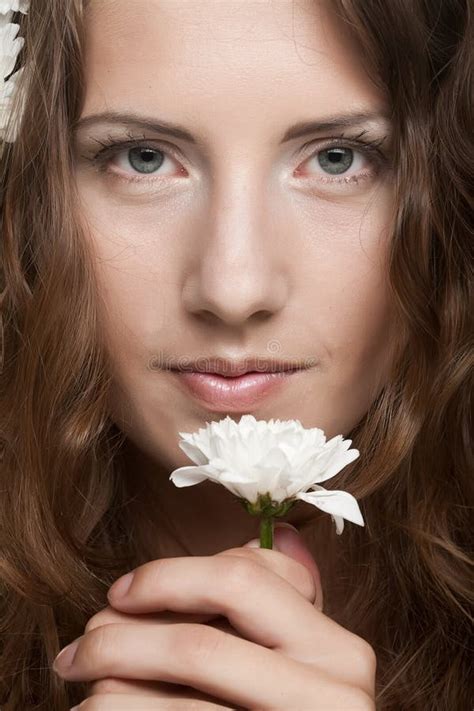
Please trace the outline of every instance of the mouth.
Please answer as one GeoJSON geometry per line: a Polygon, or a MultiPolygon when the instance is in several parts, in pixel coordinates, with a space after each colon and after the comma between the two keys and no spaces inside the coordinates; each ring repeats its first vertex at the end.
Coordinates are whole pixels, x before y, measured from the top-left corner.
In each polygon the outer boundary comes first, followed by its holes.
{"type": "Polygon", "coordinates": [[[234,376],[223,375],[216,373],[179,370],[170,370],[178,385],[207,407],[211,407],[215,411],[238,412],[249,409],[258,405],[266,398],[281,391],[288,384],[301,376],[306,371],[302,367],[271,372],[248,371],[240,375],[234,376]]]}

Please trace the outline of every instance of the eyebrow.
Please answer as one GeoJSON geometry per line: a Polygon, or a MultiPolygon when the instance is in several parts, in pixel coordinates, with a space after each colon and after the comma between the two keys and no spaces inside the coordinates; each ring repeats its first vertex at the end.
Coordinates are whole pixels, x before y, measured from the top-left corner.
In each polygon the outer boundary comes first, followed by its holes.
{"type": "MultiPolygon", "coordinates": [[[[138,128],[172,136],[193,144],[199,144],[203,142],[181,125],[133,113],[122,113],[114,111],[91,114],[81,118],[74,124],[73,131],[77,133],[79,129],[102,123],[117,124],[138,128]]],[[[282,144],[294,139],[313,133],[340,128],[355,126],[370,122],[390,121],[389,116],[383,112],[354,112],[326,117],[318,120],[304,121],[299,122],[287,129],[280,142],[282,144]]]]}

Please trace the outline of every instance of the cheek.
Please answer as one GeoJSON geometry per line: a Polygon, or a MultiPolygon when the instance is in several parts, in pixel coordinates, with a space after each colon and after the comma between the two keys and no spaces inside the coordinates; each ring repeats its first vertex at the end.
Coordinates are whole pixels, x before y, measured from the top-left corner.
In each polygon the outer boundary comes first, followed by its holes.
{"type": "MultiPolygon", "coordinates": [[[[321,281],[324,286],[324,296],[320,293],[318,313],[318,323],[322,326],[325,337],[325,343],[331,359],[352,358],[355,366],[359,359],[369,358],[384,339],[390,314],[390,306],[387,277],[383,265],[378,263],[381,256],[374,243],[371,248],[364,255],[360,249],[348,250],[342,253],[333,252],[333,257],[326,262],[326,271],[321,281]]],[[[369,241],[365,239],[365,246],[369,248],[369,241]]]]}
{"type": "Polygon", "coordinates": [[[106,340],[113,352],[114,360],[126,359],[130,366],[136,361],[145,363],[159,339],[159,333],[166,323],[168,316],[167,306],[168,302],[160,286],[163,282],[165,276],[161,269],[162,265],[157,265],[155,270],[151,264],[146,268],[134,259],[124,256],[123,262],[116,259],[107,261],[107,258],[98,263],[98,280],[105,308],[102,318],[106,340]]]}
{"type": "Polygon", "coordinates": [[[313,304],[311,321],[319,332],[329,360],[344,361],[349,368],[351,359],[355,368],[358,360],[370,359],[384,337],[390,317],[390,303],[388,283],[388,252],[390,244],[391,225],[389,219],[393,196],[388,188],[379,187],[362,200],[320,205],[317,215],[314,208],[305,210],[299,218],[302,222],[300,229],[305,236],[303,256],[300,260],[300,282],[306,286],[305,302],[313,304]]]}
{"type": "Polygon", "coordinates": [[[324,408],[328,411],[336,405],[339,419],[345,409],[349,428],[361,416],[377,395],[385,382],[392,358],[391,339],[393,332],[393,313],[388,282],[388,255],[391,233],[390,219],[393,197],[390,186],[383,186],[373,191],[369,199],[338,204],[320,205],[316,216],[315,207],[307,205],[299,217],[305,234],[304,253],[300,268],[300,283],[305,285],[305,312],[315,340],[322,348],[325,387],[324,408]]]}
{"type": "Polygon", "coordinates": [[[179,256],[176,249],[176,233],[174,244],[170,234],[171,229],[155,210],[152,214],[122,205],[115,206],[105,201],[100,192],[95,193],[87,183],[81,186],[85,232],[88,236],[96,268],[96,273],[102,308],[101,316],[105,342],[111,352],[112,359],[117,368],[136,368],[141,372],[160,342],[160,333],[177,315],[170,313],[171,301],[169,291],[179,256]]]}

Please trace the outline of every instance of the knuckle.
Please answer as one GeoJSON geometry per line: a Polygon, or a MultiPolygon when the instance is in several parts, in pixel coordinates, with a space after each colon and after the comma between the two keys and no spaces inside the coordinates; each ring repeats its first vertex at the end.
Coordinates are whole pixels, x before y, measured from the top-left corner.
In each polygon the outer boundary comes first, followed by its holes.
{"type": "Polygon", "coordinates": [[[362,638],[358,638],[353,654],[356,662],[365,673],[369,675],[375,675],[377,664],[376,654],[372,646],[362,638]]]}
{"type": "Polygon", "coordinates": [[[322,598],[322,593],[318,589],[313,575],[306,565],[276,550],[245,549],[237,548],[228,551],[224,551],[218,554],[224,556],[242,559],[259,566],[283,578],[307,599],[313,603],[318,599],[318,593],[322,598]]]}
{"type": "Polygon", "coordinates": [[[233,597],[246,593],[250,587],[254,587],[258,582],[263,571],[262,566],[255,561],[248,558],[235,556],[228,556],[225,563],[225,572],[221,579],[225,585],[229,590],[233,597]]]}
{"type": "MultiPolygon", "coordinates": [[[[376,676],[377,660],[375,652],[371,645],[363,639],[354,635],[355,639],[353,641],[350,652],[350,663],[353,681],[357,684],[358,689],[361,693],[368,692],[371,694],[375,693],[375,680],[376,676]]],[[[366,708],[373,709],[374,707],[370,705],[366,708]]],[[[370,704],[372,702],[369,696],[370,704]]]]}

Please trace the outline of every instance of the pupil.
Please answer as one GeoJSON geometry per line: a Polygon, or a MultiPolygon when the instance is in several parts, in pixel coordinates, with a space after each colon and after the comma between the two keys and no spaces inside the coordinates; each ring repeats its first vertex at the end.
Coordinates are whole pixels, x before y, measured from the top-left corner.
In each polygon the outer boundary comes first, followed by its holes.
{"type": "Polygon", "coordinates": [[[129,150],[128,158],[132,167],[139,172],[146,173],[152,173],[162,166],[164,160],[162,151],[148,148],[142,148],[136,147],[129,150]]]}
{"type": "Polygon", "coordinates": [[[333,148],[329,149],[325,149],[318,154],[318,160],[321,167],[330,173],[336,175],[345,172],[352,165],[353,159],[353,150],[346,148],[333,148]]]}

